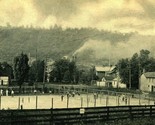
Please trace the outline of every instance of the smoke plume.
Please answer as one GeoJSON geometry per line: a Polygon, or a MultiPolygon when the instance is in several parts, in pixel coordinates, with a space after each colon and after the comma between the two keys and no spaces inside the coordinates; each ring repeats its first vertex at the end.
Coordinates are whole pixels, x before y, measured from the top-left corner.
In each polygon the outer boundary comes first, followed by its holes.
{"type": "Polygon", "coordinates": [[[112,42],[108,41],[104,41],[88,40],[88,41],[84,43],[84,45],[79,48],[79,49],[75,51],[74,55],[76,55],[77,56],[79,61],[82,62],[86,60],[90,60],[91,63],[94,63],[102,65],[103,63],[108,61],[109,59],[111,62],[111,63],[115,64],[119,59],[124,58],[131,58],[134,53],[139,53],[141,49],[146,49],[150,51],[150,56],[151,56],[155,57],[155,52],[154,54],[155,46],[153,46],[155,43],[155,37],[153,36],[146,36],[134,35],[127,42],[121,41],[123,42],[117,42],[116,44],[112,44],[112,42]]]}

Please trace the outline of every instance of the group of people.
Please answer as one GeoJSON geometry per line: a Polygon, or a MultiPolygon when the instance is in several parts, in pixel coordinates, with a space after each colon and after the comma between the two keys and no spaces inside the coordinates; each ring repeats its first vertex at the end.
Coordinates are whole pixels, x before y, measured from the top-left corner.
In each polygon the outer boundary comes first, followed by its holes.
{"type": "Polygon", "coordinates": [[[2,89],[0,89],[0,94],[1,96],[6,95],[4,96],[9,96],[10,93],[12,97],[13,95],[14,97],[14,92],[12,88],[10,91],[7,89],[5,91],[2,89]]]}
{"type": "MultiPolygon", "coordinates": [[[[67,98],[71,97],[75,97],[76,94],[79,95],[81,94],[78,92],[73,91],[71,92],[67,92],[66,95],[67,93],[67,98]]],[[[61,101],[63,101],[64,95],[65,94],[61,94],[61,101]]]]}
{"type": "Polygon", "coordinates": [[[123,95],[122,94],[121,99],[124,103],[125,102],[126,105],[128,103],[128,99],[127,96],[123,95]]]}

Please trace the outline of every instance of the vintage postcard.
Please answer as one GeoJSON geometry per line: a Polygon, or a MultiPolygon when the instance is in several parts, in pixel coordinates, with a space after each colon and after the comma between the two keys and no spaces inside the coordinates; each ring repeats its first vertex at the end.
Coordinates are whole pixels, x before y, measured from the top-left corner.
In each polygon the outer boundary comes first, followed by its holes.
{"type": "Polygon", "coordinates": [[[0,0],[0,125],[51,125],[95,125],[126,125],[124,124],[133,125],[142,125],[155,124],[155,52],[155,0],[0,0]]]}

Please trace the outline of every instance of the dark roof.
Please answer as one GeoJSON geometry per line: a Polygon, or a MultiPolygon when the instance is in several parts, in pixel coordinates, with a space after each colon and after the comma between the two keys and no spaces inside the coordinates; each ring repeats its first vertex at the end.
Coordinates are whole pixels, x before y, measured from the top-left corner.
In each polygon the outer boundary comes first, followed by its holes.
{"type": "Polygon", "coordinates": [[[155,72],[148,72],[144,73],[144,76],[147,78],[155,78],[155,72]]]}
{"type": "Polygon", "coordinates": [[[98,76],[98,80],[102,80],[102,79],[105,75],[105,73],[100,73],[102,72],[98,73],[97,78],[98,76]]]}
{"type": "Polygon", "coordinates": [[[106,76],[104,77],[106,81],[109,80],[107,81],[111,81],[115,78],[112,76],[106,76]]]}

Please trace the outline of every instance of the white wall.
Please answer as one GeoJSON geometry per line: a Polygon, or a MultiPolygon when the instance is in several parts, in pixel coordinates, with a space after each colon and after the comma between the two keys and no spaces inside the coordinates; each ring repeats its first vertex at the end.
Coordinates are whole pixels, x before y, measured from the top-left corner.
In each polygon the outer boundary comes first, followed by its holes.
{"type": "Polygon", "coordinates": [[[123,83],[120,82],[118,87],[121,88],[127,88],[127,85],[123,83]]]}
{"type": "Polygon", "coordinates": [[[0,85],[4,84],[2,85],[8,85],[9,81],[9,78],[4,76],[1,76],[0,79],[0,85]]]}
{"type": "Polygon", "coordinates": [[[105,86],[105,82],[103,81],[97,81],[97,86],[103,86],[101,87],[105,86]]]}
{"type": "Polygon", "coordinates": [[[121,81],[118,82],[117,80],[113,80],[112,84],[113,88],[118,88],[116,87],[121,88],[126,88],[126,84],[119,82],[121,81]]]}
{"type": "Polygon", "coordinates": [[[144,74],[142,74],[140,80],[140,90],[145,91],[151,91],[151,86],[148,79],[146,78],[144,74]]]}

